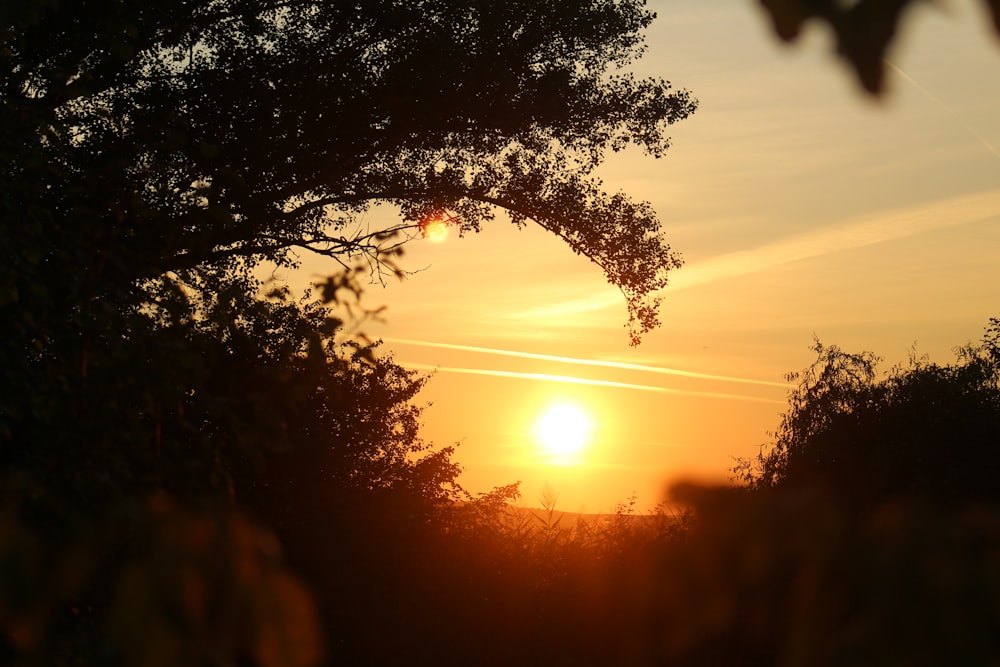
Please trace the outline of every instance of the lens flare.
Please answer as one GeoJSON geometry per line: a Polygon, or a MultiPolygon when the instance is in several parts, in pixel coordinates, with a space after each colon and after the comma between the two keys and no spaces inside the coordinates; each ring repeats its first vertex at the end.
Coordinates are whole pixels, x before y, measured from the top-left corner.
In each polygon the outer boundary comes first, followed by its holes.
{"type": "Polygon", "coordinates": [[[449,221],[439,216],[432,216],[421,222],[420,226],[422,237],[434,243],[440,243],[446,241],[450,233],[450,225],[449,221]]]}

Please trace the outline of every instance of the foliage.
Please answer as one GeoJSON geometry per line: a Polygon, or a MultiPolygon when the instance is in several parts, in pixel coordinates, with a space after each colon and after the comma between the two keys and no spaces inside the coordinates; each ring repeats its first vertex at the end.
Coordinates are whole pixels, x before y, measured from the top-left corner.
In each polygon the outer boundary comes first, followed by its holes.
{"type": "Polygon", "coordinates": [[[6,664],[124,664],[129,665],[230,664],[235,656],[243,656],[264,667],[316,665],[323,650],[311,595],[281,561],[274,537],[228,504],[184,508],[161,494],[144,501],[121,502],[114,511],[96,518],[63,503],[57,492],[21,480],[6,478],[0,523],[0,560],[4,565],[0,581],[0,659],[6,664]]]}
{"type": "Polygon", "coordinates": [[[416,529],[370,515],[347,517],[326,513],[328,530],[310,530],[289,545],[307,540],[317,594],[331,606],[326,634],[344,660],[352,665],[469,664],[619,665],[629,667],[704,665],[993,664],[1000,653],[996,635],[1000,594],[996,554],[1000,544],[1000,516],[996,505],[953,509],[921,498],[889,503],[861,517],[847,511],[837,498],[819,488],[733,489],[676,487],[674,501],[691,510],[688,514],[633,515],[626,501],[611,516],[577,517],[549,508],[514,507],[499,494],[452,507],[452,519],[416,529]],[[353,540],[345,550],[342,536],[353,540]]]}
{"type": "Polygon", "coordinates": [[[672,664],[981,664],[993,664],[1000,653],[995,631],[1000,599],[997,552],[1000,541],[1000,501],[995,480],[1000,469],[1000,346],[1000,321],[991,319],[981,343],[956,349],[956,361],[943,366],[912,355],[908,362],[880,373],[878,357],[870,353],[853,354],[815,342],[816,362],[788,379],[798,381],[773,442],[754,458],[741,460],[735,470],[742,489],[678,488],[674,494],[693,508],[694,519],[682,548],[662,551],[653,576],[659,579],[663,629],[658,651],[672,664]]]}
{"type": "Polygon", "coordinates": [[[315,587],[318,598],[326,603],[328,641],[338,648],[338,656],[348,664],[382,666],[421,664],[498,666],[515,664],[580,665],[641,665],[633,659],[645,649],[645,621],[644,566],[651,546],[674,540],[682,531],[671,516],[616,515],[584,517],[511,505],[513,486],[448,507],[438,520],[419,525],[399,523],[394,512],[343,515],[315,507],[325,529],[304,530],[300,536],[282,538],[315,587]]]}
{"type": "Polygon", "coordinates": [[[340,323],[331,309],[309,301],[293,302],[285,290],[273,290],[267,299],[254,296],[245,280],[216,277],[211,288],[183,282],[174,274],[146,286],[150,299],[132,313],[114,313],[121,327],[87,342],[87,369],[41,419],[12,421],[10,428],[11,441],[21,445],[2,450],[4,467],[43,474],[45,484],[58,489],[78,507],[95,507],[157,488],[189,498],[232,495],[236,476],[250,484],[263,470],[264,457],[295,449],[303,459],[325,456],[322,468],[331,484],[383,486],[405,477],[417,464],[407,458],[425,448],[417,437],[419,409],[407,404],[424,383],[386,358],[375,360],[372,346],[337,342],[329,336],[340,323]]]}
{"type": "Polygon", "coordinates": [[[824,485],[845,501],[865,508],[899,496],[914,496],[939,502],[998,501],[996,480],[1000,469],[1000,448],[996,447],[1000,429],[1000,322],[992,318],[982,343],[958,349],[956,362],[941,366],[916,357],[880,376],[875,368],[879,359],[870,353],[848,354],[835,347],[815,343],[817,360],[802,373],[789,376],[800,383],[789,395],[789,406],[771,446],[753,459],[741,461],[736,471],[743,482],[754,488],[812,485],[824,485]]]}
{"type": "MultiPolygon", "coordinates": [[[[837,53],[852,67],[865,91],[879,96],[885,89],[885,77],[886,59],[899,30],[904,17],[918,6],[928,4],[917,0],[859,0],[855,2],[842,2],[838,0],[759,0],[769,16],[778,37],[787,42],[795,41],[807,21],[816,20],[829,26],[834,34],[837,53]]],[[[984,12],[991,18],[995,30],[1000,34],[1000,0],[982,0],[984,12]]]]}
{"type": "Polygon", "coordinates": [[[267,299],[254,298],[232,285],[220,292],[203,293],[164,278],[133,327],[106,348],[108,354],[88,369],[89,386],[99,388],[105,401],[62,401],[60,418],[47,425],[13,423],[14,442],[31,446],[3,448],[3,485],[11,510],[1,531],[0,552],[8,565],[0,578],[0,628],[6,628],[11,649],[49,661],[69,654],[92,660],[109,651],[134,665],[163,664],[159,660],[215,664],[238,652],[254,656],[256,664],[313,664],[319,652],[304,648],[320,641],[308,594],[281,567],[272,546],[266,556],[267,567],[254,565],[260,532],[249,524],[244,511],[275,521],[290,521],[290,511],[330,501],[332,493],[391,493],[407,502],[412,514],[450,499],[458,472],[448,448],[431,452],[417,435],[420,410],[410,402],[424,382],[386,358],[375,359],[370,346],[323,340],[321,331],[335,325],[330,310],[309,301],[294,303],[280,289],[267,299]],[[195,504],[191,511],[169,505],[150,513],[142,499],[156,489],[195,504]],[[29,562],[34,559],[73,584],[50,584],[29,562]],[[229,505],[234,497],[244,510],[205,511],[220,502],[229,505]],[[161,522],[168,533],[147,535],[144,524],[161,522]],[[223,579],[218,572],[236,573],[238,580],[223,579]],[[246,643],[253,638],[266,643],[256,648],[246,643]]]}
{"type": "Polygon", "coordinates": [[[674,489],[675,500],[691,505],[694,515],[684,541],[660,545],[644,578],[649,591],[650,663],[683,667],[689,665],[867,665],[938,664],[992,665],[1000,655],[996,626],[1000,620],[1000,510],[997,505],[949,509],[924,498],[888,503],[862,517],[845,512],[838,499],[819,488],[713,489],[685,486],[674,489]]]}
{"type": "Polygon", "coordinates": [[[623,289],[637,334],[656,324],[654,293],[680,261],[660,235],[659,224],[649,205],[604,192],[592,174],[607,152],[635,144],[658,156],[670,145],[664,128],[694,112],[695,101],[662,80],[639,79],[618,70],[641,53],[641,32],[653,18],[639,0],[481,3],[379,1],[367,3],[176,0],[155,4],[106,0],[84,4],[54,1],[8,9],[0,63],[5,184],[5,301],[18,307],[10,320],[36,330],[39,308],[58,316],[71,306],[136,299],[135,282],[210,264],[240,273],[262,259],[295,266],[302,250],[327,255],[349,265],[351,257],[367,259],[374,271],[397,270],[393,261],[404,235],[430,216],[448,212],[464,231],[473,231],[502,208],[519,224],[532,219],[599,264],[611,282],[623,289]],[[398,206],[403,222],[374,232],[358,222],[373,201],[398,206]]]}
{"type": "Polygon", "coordinates": [[[314,508],[326,521],[287,542],[326,606],[326,634],[341,660],[351,665],[506,665],[597,666],[776,665],[993,664],[1000,653],[996,632],[1000,595],[1000,516],[996,505],[954,509],[919,498],[889,503],[861,517],[849,512],[838,499],[820,488],[711,489],[676,487],[674,501],[691,510],[688,514],[633,515],[625,502],[611,516],[575,517],[550,507],[538,509],[511,506],[510,489],[450,507],[447,519],[416,526],[393,521],[394,514],[345,514],[314,508]]]}
{"type": "Polygon", "coordinates": [[[0,486],[6,506],[0,542],[5,567],[0,580],[0,627],[4,660],[101,662],[230,664],[238,653],[262,665],[276,662],[274,647],[297,639],[289,623],[245,620],[265,606],[306,618],[309,604],[279,567],[227,542],[265,539],[245,526],[247,511],[273,522],[304,569],[309,560],[296,550],[332,511],[328,555],[360,534],[374,544],[415,531],[461,495],[451,448],[433,450],[417,436],[420,410],[411,403],[424,381],[377,354],[340,309],[353,302],[365,277],[396,273],[401,245],[432,217],[444,216],[470,233],[503,209],[517,225],[534,220],[595,261],[625,294],[635,335],[656,324],[655,292],[680,260],[664,240],[650,205],[604,191],[593,173],[608,151],[635,145],[656,156],[668,148],[667,126],[693,113],[695,101],[660,79],[636,79],[620,70],[642,51],[642,31],[654,17],[639,0],[488,3],[443,0],[346,2],[47,0],[0,6],[0,318],[0,486]],[[321,284],[322,300],[299,300],[258,280],[264,266],[295,267],[304,251],[332,257],[344,271],[321,284]],[[384,229],[370,229],[364,214],[377,203],[396,206],[402,219],[384,229]],[[348,519],[361,507],[389,520],[371,534],[348,519]],[[42,581],[41,564],[62,575],[51,586],[42,581]],[[265,643],[254,648],[245,641],[248,632],[265,643]]]}

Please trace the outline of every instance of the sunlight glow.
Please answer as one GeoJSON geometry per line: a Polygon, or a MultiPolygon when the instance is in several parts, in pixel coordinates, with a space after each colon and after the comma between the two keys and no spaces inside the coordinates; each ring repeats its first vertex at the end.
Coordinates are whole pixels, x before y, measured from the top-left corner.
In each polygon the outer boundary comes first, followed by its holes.
{"type": "Polygon", "coordinates": [[[431,217],[421,222],[421,231],[424,238],[434,243],[441,243],[447,240],[450,231],[449,229],[450,225],[448,221],[438,216],[436,217],[431,217]]]}
{"type": "Polygon", "coordinates": [[[535,437],[547,463],[562,466],[579,465],[581,458],[590,441],[593,425],[587,413],[578,406],[568,403],[558,403],[548,407],[535,423],[535,437]]]}

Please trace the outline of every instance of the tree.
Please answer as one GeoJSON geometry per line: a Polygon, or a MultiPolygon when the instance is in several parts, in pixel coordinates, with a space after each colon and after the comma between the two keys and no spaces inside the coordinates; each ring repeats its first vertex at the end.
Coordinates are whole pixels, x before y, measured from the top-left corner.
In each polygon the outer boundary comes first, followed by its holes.
{"type": "MultiPolygon", "coordinates": [[[[128,441],[133,449],[157,437],[155,412],[165,399],[146,390],[154,384],[180,392],[179,372],[203,373],[189,347],[170,350],[147,320],[162,279],[212,300],[226,293],[252,294],[259,286],[252,271],[263,261],[295,267],[299,251],[319,252],[350,266],[362,259],[376,273],[394,268],[400,243],[433,216],[447,215],[465,231],[474,230],[503,208],[517,224],[533,219],[597,262],[626,295],[636,336],[656,323],[655,292],[680,260],[659,234],[658,221],[648,205],[603,192],[592,173],[606,152],[636,143],[657,156],[669,146],[664,128],[694,111],[694,100],[663,82],[614,73],[641,51],[641,31],[654,18],[638,1],[541,4],[425,2],[194,2],[143,3],[100,0],[84,4],[53,2],[6,7],[0,64],[2,216],[0,230],[0,311],[10,330],[3,336],[0,399],[0,436],[18,443],[13,460],[26,451],[55,451],[128,441]],[[395,204],[403,221],[384,230],[364,231],[354,223],[373,201],[395,204]],[[152,360],[141,348],[164,351],[152,360]]],[[[194,316],[199,303],[174,300],[172,307],[194,316]]]]}
{"type": "MultiPolygon", "coordinates": [[[[665,128],[695,111],[695,100],[661,80],[634,78],[619,69],[641,53],[642,31],[654,17],[639,0],[573,0],[569,2],[339,1],[49,0],[0,8],[0,293],[0,494],[5,512],[3,557],[41,552],[38,563],[101,561],[79,571],[65,591],[20,585],[19,568],[6,568],[0,582],[0,652],[6,661],[22,650],[44,650],[46,658],[104,655],[126,646],[99,633],[117,600],[142,598],[154,578],[161,593],[175,594],[172,577],[192,574],[159,569],[158,546],[190,530],[233,536],[234,549],[191,551],[198,582],[226,563],[209,556],[234,553],[237,572],[249,532],[205,509],[222,498],[286,521],[311,489],[352,489],[409,500],[428,510],[453,496],[457,471],[448,449],[432,450],[416,436],[419,412],[410,402],[423,381],[375,354],[362,338],[344,347],[345,317],[329,309],[360,292],[363,274],[394,272],[401,244],[438,216],[471,233],[502,210],[517,224],[535,221],[596,262],[624,293],[635,337],[656,324],[655,292],[680,260],[665,241],[650,205],[604,191],[593,173],[607,152],[635,145],[658,157],[669,146],[665,128]],[[293,268],[306,250],[338,259],[345,270],[322,285],[323,303],[296,302],[280,290],[267,294],[257,277],[262,262],[293,268]],[[373,204],[391,204],[402,212],[398,225],[367,231],[360,217],[373,204]],[[165,492],[191,509],[142,509],[165,492]],[[165,532],[144,530],[145,517],[165,532]]],[[[279,595],[295,597],[294,586],[278,586],[279,595]]],[[[193,642],[193,650],[231,650],[193,642]]],[[[243,648],[264,664],[267,652],[243,648]]],[[[125,637],[143,635],[126,621],[125,637]]]]}
{"type": "MultiPolygon", "coordinates": [[[[841,2],[837,0],[759,0],[773,23],[774,30],[782,41],[792,42],[797,39],[804,24],[809,20],[824,23],[833,31],[837,54],[851,66],[865,91],[876,96],[884,92],[886,59],[905,16],[921,3],[914,0],[859,0],[855,2],[841,2]]],[[[996,31],[1000,35],[1000,0],[982,0],[983,9],[990,17],[996,31]]]]}
{"type": "Polygon", "coordinates": [[[11,232],[14,247],[47,249],[35,263],[23,251],[13,285],[26,296],[43,275],[36,262],[54,261],[53,245],[63,249],[60,259],[91,276],[86,293],[209,264],[235,269],[262,259],[293,266],[302,248],[346,261],[359,255],[384,269],[403,233],[434,215],[447,215],[464,231],[473,231],[503,208],[518,225],[532,219],[602,266],[609,280],[623,290],[637,334],[656,324],[654,293],[680,260],[661,237],[658,222],[649,205],[604,192],[591,174],[606,152],[635,144],[658,156],[670,145],[664,127],[691,114],[696,102],[662,80],[640,79],[615,71],[641,53],[641,31],[653,18],[640,0],[488,3],[378,1],[367,3],[247,0],[231,3],[185,0],[156,4],[102,0],[84,5],[58,2],[8,10],[4,56],[3,119],[12,147],[5,164],[15,184],[8,197],[12,214],[37,219],[36,231],[11,232]],[[372,202],[387,202],[401,209],[402,223],[384,230],[362,232],[353,224],[372,202]]]}
{"type": "Polygon", "coordinates": [[[905,366],[898,366],[881,376],[877,373],[878,358],[869,353],[848,354],[835,347],[815,343],[817,360],[803,372],[789,377],[800,382],[789,394],[789,407],[770,446],[754,459],[742,460],[736,471],[746,484],[755,488],[825,487],[850,506],[868,508],[890,500],[907,498],[950,504],[999,500],[996,481],[1000,471],[1000,332],[1000,320],[991,319],[982,344],[959,349],[956,363],[941,366],[915,357],[905,366]]]}
{"type": "Polygon", "coordinates": [[[376,359],[369,347],[321,337],[336,324],[329,309],[309,300],[296,304],[283,289],[258,299],[239,278],[209,293],[186,290],[168,279],[146,289],[154,298],[145,312],[131,315],[128,328],[92,345],[106,358],[89,373],[81,396],[59,396],[60,420],[47,424],[18,421],[0,453],[0,556],[8,565],[0,578],[0,654],[9,660],[22,651],[46,661],[98,659],[101,654],[122,652],[128,664],[150,664],[151,658],[196,663],[205,652],[224,656],[245,652],[259,664],[314,664],[320,639],[307,594],[276,562],[270,533],[255,526],[245,514],[268,520],[282,539],[308,519],[314,531],[325,514],[352,497],[355,511],[378,496],[404,502],[413,520],[430,516],[459,492],[450,447],[434,451],[418,437],[420,408],[410,402],[424,381],[386,357],[376,359]]]}

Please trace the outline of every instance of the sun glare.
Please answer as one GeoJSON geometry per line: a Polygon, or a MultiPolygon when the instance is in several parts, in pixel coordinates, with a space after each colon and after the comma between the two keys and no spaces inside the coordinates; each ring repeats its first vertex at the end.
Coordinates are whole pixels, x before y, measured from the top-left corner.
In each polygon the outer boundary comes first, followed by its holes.
{"type": "Polygon", "coordinates": [[[448,238],[450,230],[449,229],[450,225],[448,221],[435,216],[421,223],[421,229],[423,237],[433,243],[439,243],[443,242],[448,238]]]}
{"type": "Polygon", "coordinates": [[[578,406],[567,403],[560,403],[549,406],[536,422],[534,432],[541,452],[549,464],[566,466],[579,464],[583,453],[589,443],[593,426],[590,418],[586,412],[578,406]]]}

